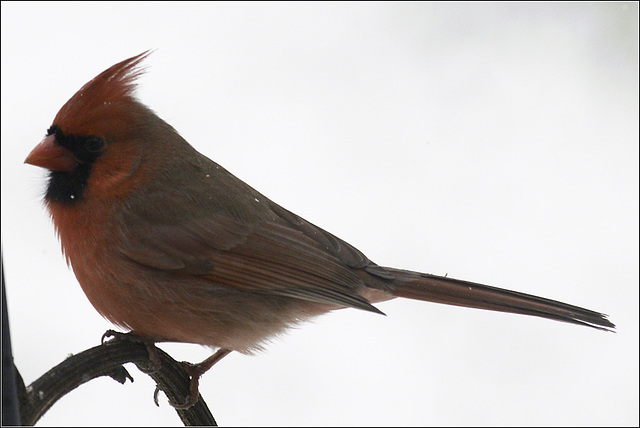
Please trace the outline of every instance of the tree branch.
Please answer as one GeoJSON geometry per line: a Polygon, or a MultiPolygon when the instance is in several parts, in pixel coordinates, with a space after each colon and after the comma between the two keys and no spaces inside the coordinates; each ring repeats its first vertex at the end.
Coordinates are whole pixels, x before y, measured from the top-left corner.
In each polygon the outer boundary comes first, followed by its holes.
{"type": "MultiPolygon", "coordinates": [[[[68,358],[57,366],[50,370],[26,388],[20,379],[21,387],[19,392],[21,421],[23,425],[34,425],[51,406],[62,397],[79,386],[97,377],[108,376],[124,384],[127,378],[133,380],[122,364],[133,362],[146,374],[153,378],[159,389],[163,391],[172,402],[183,402],[190,390],[190,378],[181,365],[161,349],[157,350],[162,364],[156,372],[149,358],[149,353],[144,343],[126,340],[112,340],[68,358]]],[[[189,409],[175,409],[185,426],[196,425],[218,426],[201,395],[198,402],[189,409]]]]}

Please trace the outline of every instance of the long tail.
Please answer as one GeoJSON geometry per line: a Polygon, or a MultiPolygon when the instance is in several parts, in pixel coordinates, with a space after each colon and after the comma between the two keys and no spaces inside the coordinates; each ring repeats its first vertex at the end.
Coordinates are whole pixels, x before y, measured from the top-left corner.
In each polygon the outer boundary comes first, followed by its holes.
{"type": "Polygon", "coordinates": [[[532,295],[446,277],[420,273],[391,268],[383,268],[395,276],[392,282],[394,288],[390,291],[394,296],[459,306],[522,314],[529,315],[583,325],[602,330],[611,331],[615,330],[615,325],[607,319],[607,315],[594,311],[553,300],[532,295]]]}

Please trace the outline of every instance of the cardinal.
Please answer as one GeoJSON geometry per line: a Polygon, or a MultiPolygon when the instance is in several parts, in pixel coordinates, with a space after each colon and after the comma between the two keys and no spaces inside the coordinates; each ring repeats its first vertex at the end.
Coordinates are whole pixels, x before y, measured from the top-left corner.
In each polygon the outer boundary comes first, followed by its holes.
{"type": "Polygon", "coordinates": [[[247,354],[262,348],[268,340],[305,320],[337,309],[352,308],[383,314],[374,304],[398,297],[475,308],[535,316],[611,331],[616,327],[602,313],[537,296],[442,276],[377,265],[352,245],[283,208],[193,148],[177,131],[134,97],[136,79],[142,74],[141,62],[149,55],[148,51],[111,66],[82,87],[58,112],[41,143],[30,153],[24,162],[50,170],[44,200],[55,227],[66,259],[91,304],[106,320],[151,342],[172,341],[204,345],[218,350],[210,358],[191,367],[192,392],[182,406],[187,407],[197,400],[197,378],[231,350],[247,354]]]}

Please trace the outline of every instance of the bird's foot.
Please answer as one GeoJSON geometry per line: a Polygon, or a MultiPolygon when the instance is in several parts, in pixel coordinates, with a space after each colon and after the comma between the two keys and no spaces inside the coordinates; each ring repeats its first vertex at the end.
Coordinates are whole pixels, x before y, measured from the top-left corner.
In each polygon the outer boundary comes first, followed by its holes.
{"type": "Polygon", "coordinates": [[[194,405],[199,400],[199,378],[215,364],[232,351],[225,349],[220,349],[211,356],[198,364],[194,364],[186,362],[182,362],[180,363],[190,377],[190,393],[185,399],[184,403],[169,402],[175,409],[187,409],[194,405]]]}
{"type": "Polygon", "coordinates": [[[102,335],[101,343],[104,343],[110,339],[113,340],[126,340],[139,343],[143,343],[147,349],[149,360],[149,364],[136,364],[141,371],[145,373],[154,373],[161,369],[161,361],[154,340],[134,332],[124,333],[109,329],[102,335]]]}

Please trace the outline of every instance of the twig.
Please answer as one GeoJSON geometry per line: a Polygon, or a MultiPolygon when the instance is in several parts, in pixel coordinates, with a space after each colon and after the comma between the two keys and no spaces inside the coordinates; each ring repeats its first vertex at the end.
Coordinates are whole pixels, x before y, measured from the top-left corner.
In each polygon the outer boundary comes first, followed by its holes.
{"type": "MultiPolygon", "coordinates": [[[[127,378],[133,380],[122,364],[133,362],[146,374],[153,378],[159,389],[165,393],[171,402],[181,402],[190,392],[190,378],[181,365],[162,350],[158,349],[161,362],[160,368],[156,371],[149,359],[149,353],[144,343],[123,340],[107,341],[101,345],[72,356],[50,370],[19,393],[21,421],[23,425],[34,425],[57,400],[84,383],[101,376],[109,376],[121,383],[125,383],[127,378]]],[[[175,409],[185,426],[199,425],[218,426],[201,395],[198,402],[189,409],[175,409]]]]}

